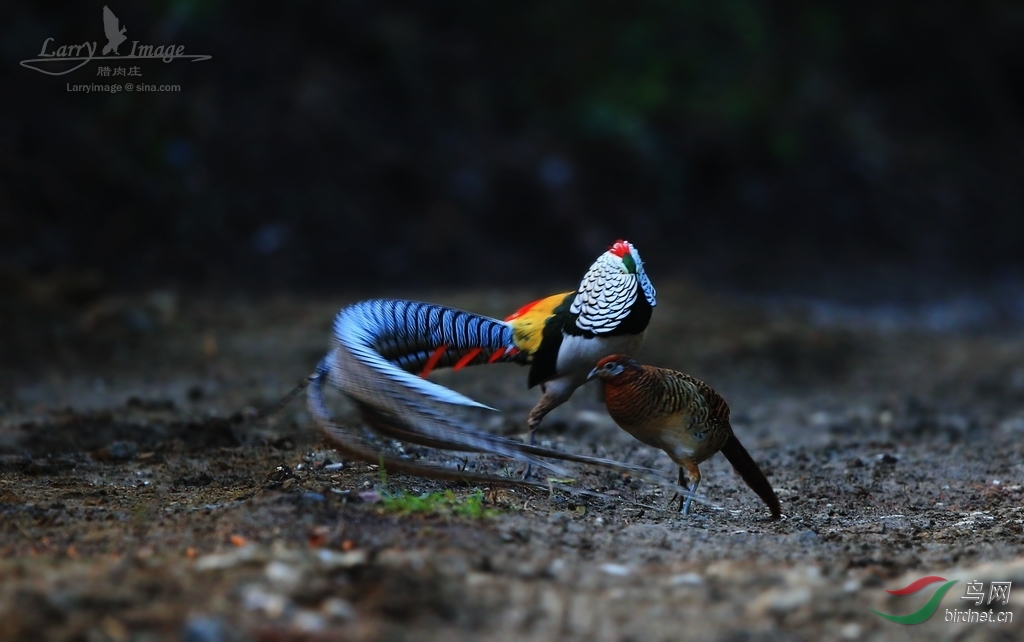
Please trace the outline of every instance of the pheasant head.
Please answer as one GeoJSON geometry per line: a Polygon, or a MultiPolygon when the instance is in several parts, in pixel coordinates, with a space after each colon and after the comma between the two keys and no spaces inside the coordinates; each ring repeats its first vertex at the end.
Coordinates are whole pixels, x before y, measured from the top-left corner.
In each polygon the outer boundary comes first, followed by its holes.
{"type": "Polygon", "coordinates": [[[643,366],[633,358],[626,355],[611,355],[601,359],[588,376],[588,380],[600,379],[607,383],[613,383],[617,385],[627,384],[644,374],[643,366]]]}
{"type": "Polygon", "coordinates": [[[570,313],[577,315],[576,324],[578,328],[598,335],[611,332],[631,313],[639,297],[643,297],[642,305],[652,309],[656,304],[656,291],[646,273],[638,251],[629,241],[619,240],[595,261],[583,278],[570,308],[570,313]]]}

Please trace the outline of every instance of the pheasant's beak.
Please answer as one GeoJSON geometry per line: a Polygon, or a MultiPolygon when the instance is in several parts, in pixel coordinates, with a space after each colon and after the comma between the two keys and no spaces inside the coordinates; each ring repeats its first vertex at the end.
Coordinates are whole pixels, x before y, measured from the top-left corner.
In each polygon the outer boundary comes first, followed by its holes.
{"type": "Polygon", "coordinates": [[[587,377],[587,381],[593,380],[593,379],[597,378],[598,370],[599,370],[596,366],[595,368],[591,370],[587,377]]]}

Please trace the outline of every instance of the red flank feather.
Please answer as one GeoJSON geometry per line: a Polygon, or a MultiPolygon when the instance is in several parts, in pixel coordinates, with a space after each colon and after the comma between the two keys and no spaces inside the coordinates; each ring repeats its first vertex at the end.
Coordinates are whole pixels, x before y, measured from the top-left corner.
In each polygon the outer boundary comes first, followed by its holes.
{"type": "Polygon", "coordinates": [[[487,363],[494,363],[504,355],[508,349],[507,348],[503,348],[493,352],[488,359],[487,363]]]}
{"type": "Polygon", "coordinates": [[[420,378],[426,378],[435,367],[446,351],[448,346],[446,345],[441,345],[433,352],[420,374],[420,378]]]}
{"type": "Polygon", "coordinates": [[[458,371],[470,363],[475,357],[481,353],[482,348],[477,347],[466,353],[453,367],[453,371],[458,371]]]}

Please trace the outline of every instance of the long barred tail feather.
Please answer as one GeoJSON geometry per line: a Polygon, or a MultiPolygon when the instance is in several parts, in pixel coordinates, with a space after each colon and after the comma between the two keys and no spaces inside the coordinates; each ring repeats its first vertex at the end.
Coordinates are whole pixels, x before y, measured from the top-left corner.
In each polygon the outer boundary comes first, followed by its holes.
{"type": "MultiPolygon", "coordinates": [[[[551,491],[556,490],[570,494],[620,501],[630,501],[620,496],[568,486],[550,481],[543,481],[499,476],[464,470],[455,470],[434,465],[416,463],[392,457],[375,450],[357,430],[335,422],[324,402],[323,393],[323,383],[329,379],[330,362],[326,358],[317,366],[317,371],[306,380],[309,409],[327,441],[337,450],[356,460],[374,464],[382,464],[387,471],[435,479],[468,483],[474,482],[517,487],[529,487],[551,491]]],[[[388,420],[384,415],[372,411],[364,415],[374,428],[386,436],[409,440],[410,433],[388,420]]],[[[647,475],[649,469],[623,464],[622,472],[627,472],[658,484],[702,503],[708,503],[705,498],[695,495],[687,489],[647,475]]],[[[517,444],[538,455],[600,465],[619,470],[614,461],[568,454],[517,444]]],[[[446,444],[442,441],[440,447],[453,450],[451,444],[446,444]]]]}
{"type": "MultiPolygon", "coordinates": [[[[444,349],[434,367],[453,366],[468,353],[480,349],[480,355],[499,352],[515,355],[512,328],[505,322],[461,310],[433,304],[408,301],[379,299],[360,302],[340,311],[334,322],[334,340],[337,351],[345,351],[361,364],[370,368],[380,377],[386,378],[389,382],[417,392],[429,399],[449,404],[492,409],[460,394],[414,375],[423,369],[440,348],[444,349]]],[[[348,394],[345,382],[334,381],[336,385],[348,394]]]]}

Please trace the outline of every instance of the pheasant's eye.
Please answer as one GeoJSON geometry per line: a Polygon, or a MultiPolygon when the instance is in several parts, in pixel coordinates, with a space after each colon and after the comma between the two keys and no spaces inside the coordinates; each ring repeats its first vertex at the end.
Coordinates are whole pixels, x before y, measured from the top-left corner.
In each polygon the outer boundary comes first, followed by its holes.
{"type": "Polygon", "coordinates": [[[698,431],[693,435],[696,440],[701,441],[704,439],[704,435],[705,435],[704,431],[698,431]]]}

